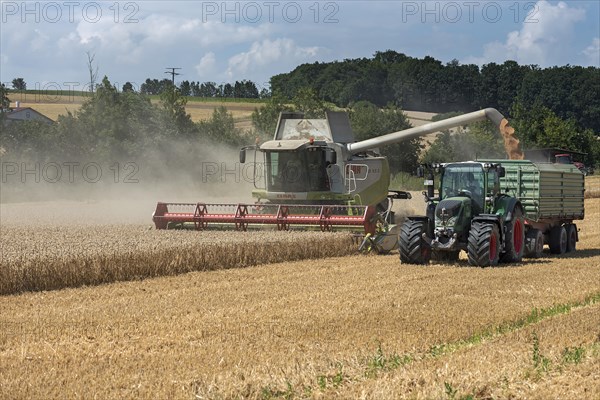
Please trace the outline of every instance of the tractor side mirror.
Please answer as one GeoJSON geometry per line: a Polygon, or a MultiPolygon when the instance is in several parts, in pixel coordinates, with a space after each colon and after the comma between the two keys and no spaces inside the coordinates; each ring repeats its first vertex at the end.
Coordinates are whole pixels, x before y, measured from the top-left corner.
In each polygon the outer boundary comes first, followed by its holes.
{"type": "Polygon", "coordinates": [[[337,154],[333,149],[332,151],[328,151],[326,154],[326,162],[330,164],[337,164],[337,154]]]}
{"type": "Polygon", "coordinates": [[[499,166],[497,170],[498,176],[499,178],[505,177],[506,173],[505,167],[499,166]]]}
{"type": "Polygon", "coordinates": [[[240,151],[239,157],[239,161],[241,164],[245,163],[246,155],[246,149],[244,148],[243,147],[240,151]]]}
{"type": "Polygon", "coordinates": [[[420,167],[417,167],[416,173],[417,177],[422,178],[424,177],[424,171],[423,167],[419,166],[420,167]]]}

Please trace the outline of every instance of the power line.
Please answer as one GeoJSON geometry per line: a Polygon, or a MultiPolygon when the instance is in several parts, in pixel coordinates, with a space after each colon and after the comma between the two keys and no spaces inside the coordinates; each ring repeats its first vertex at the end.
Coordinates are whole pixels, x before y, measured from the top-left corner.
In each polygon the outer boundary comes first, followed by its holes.
{"type": "Polygon", "coordinates": [[[174,87],[175,85],[175,77],[176,75],[180,75],[180,73],[177,73],[176,70],[179,70],[183,68],[175,67],[166,67],[167,71],[164,73],[169,74],[172,76],[172,83],[174,87]]]}

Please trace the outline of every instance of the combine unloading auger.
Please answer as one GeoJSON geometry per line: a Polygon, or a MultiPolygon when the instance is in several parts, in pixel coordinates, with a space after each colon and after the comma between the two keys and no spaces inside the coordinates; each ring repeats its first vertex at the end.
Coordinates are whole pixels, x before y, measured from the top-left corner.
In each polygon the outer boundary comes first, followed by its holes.
{"type": "Polygon", "coordinates": [[[390,171],[387,159],[377,152],[380,147],[480,120],[488,119],[496,125],[508,148],[512,147],[511,157],[519,158],[518,141],[507,121],[496,109],[488,108],[474,112],[358,142],[354,138],[347,112],[326,112],[326,119],[306,119],[302,113],[281,113],[273,140],[261,144],[242,148],[240,154],[240,163],[245,163],[247,151],[254,151],[254,189],[252,193],[257,203],[251,204],[158,203],[153,218],[156,228],[163,229],[187,227],[199,230],[214,228],[245,230],[252,228],[275,227],[279,230],[306,228],[319,229],[324,231],[348,229],[364,233],[366,237],[361,247],[385,252],[395,247],[397,232],[391,207],[393,199],[409,199],[410,193],[390,190],[390,171]],[[256,173],[256,165],[262,166],[259,180],[256,173]]]}

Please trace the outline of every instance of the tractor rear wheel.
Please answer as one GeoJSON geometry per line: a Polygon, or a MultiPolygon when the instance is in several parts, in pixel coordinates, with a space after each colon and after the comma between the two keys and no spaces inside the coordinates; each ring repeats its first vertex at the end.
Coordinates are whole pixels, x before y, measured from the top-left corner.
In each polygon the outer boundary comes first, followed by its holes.
{"type": "Polygon", "coordinates": [[[568,224],[564,227],[566,227],[567,239],[567,243],[566,252],[572,252],[576,251],[577,233],[577,228],[575,224],[568,224]]]}
{"type": "Polygon", "coordinates": [[[567,243],[568,241],[567,232],[564,226],[554,226],[550,231],[550,238],[549,245],[551,253],[556,254],[564,254],[567,250],[567,243]]]}
{"type": "Polygon", "coordinates": [[[414,220],[406,220],[400,229],[399,240],[399,247],[400,259],[402,263],[415,264],[428,264],[431,257],[431,250],[429,245],[423,239],[423,235],[426,231],[426,222],[414,220]]]}
{"type": "Polygon", "coordinates": [[[505,251],[501,257],[501,261],[510,263],[515,262],[521,262],[523,257],[525,238],[525,230],[523,214],[520,208],[514,208],[512,220],[507,225],[505,240],[505,251]]]}
{"type": "Polygon", "coordinates": [[[498,228],[496,224],[487,222],[474,222],[471,227],[468,240],[467,252],[469,264],[476,266],[493,266],[497,265],[499,260],[500,238],[498,228]]]}
{"type": "Polygon", "coordinates": [[[543,253],[544,241],[544,236],[541,230],[535,229],[529,229],[526,235],[526,242],[527,252],[526,256],[530,258],[538,258],[542,257],[543,253]]]}

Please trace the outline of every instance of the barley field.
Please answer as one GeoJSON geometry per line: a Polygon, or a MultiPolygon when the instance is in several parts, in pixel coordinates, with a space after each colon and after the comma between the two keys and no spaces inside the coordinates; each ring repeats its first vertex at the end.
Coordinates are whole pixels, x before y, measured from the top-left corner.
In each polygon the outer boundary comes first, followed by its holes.
{"type": "Polygon", "coordinates": [[[451,265],[401,266],[396,253],[388,256],[333,256],[353,251],[347,236],[306,232],[274,233],[194,232],[154,231],[147,220],[98,219],[83,224],[79,218],[65,219],[64,211],[51,214],[52,203],[34,211],[36,205],[5,205],[1,226],[2,244],[0,313],[0,398],[100,398],[264,399],[277,398],[440,398],[444,399],[537,398],[599,398],[600,360],[600,198],[586,199],[586,219],[577,223],[581,230],[577,253],[560,256],[545,254],[543,258],[497,268],[472,268],[464,259],[451,265]],[[139,280],[143,276],[152,276],[159,264],[168,276],[139,280]]]}
{"type": "MultiPolygon", "coordinates": [[[[348,235],[307,232],[197,232],[152,230],[149,215],[111,204],[3,204],[1,229],[0,292],[0,398],[144,398],[151,397],[204,398],[598,398],[600,341],[600,235],[597,221],[600,216],[600,199],[586,199],[586,220],[581,223],[579,251],[571,255],[546,257],[502,268],[482,269],[469,267],[464,259],[453,265],[402,266],[395,255],[374,257],[354,256],[327,258],[355,252],[348,235]]],[[[423,205],[416,192],[412,201],[396,205],[417,213],[423,205]]],[[[587,178],[588,193],[598,190],[598,177],[587,178]]]]}

